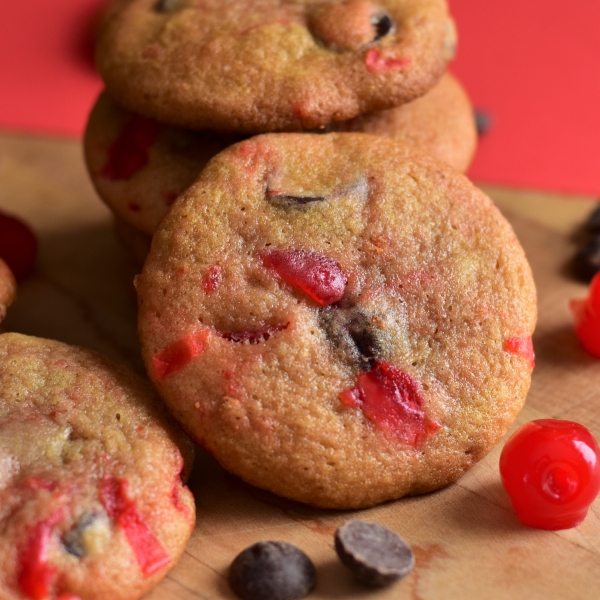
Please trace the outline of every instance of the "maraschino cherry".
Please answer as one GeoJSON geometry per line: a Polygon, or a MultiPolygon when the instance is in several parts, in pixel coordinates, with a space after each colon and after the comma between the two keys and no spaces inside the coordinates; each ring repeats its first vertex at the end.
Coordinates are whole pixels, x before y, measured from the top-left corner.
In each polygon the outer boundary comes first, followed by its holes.
{"type": "Polygon", "coordinates": [[[576,333],[584,349],[592,355],[600,358],[600,272],[594,276],[591,282],[588,297],[584,299],[575,299],[570,301],[570,308],[574,316],[576,333]]]}
{"type": "Polygon", "coordinates": [[[542,419],[530,422],[521,427],[505,444],[500,459],[500,472],[503,484],[511,499],[514,508],[520,521],[529,527],[551,530],[567,529],[577,526],[585,519],[589,506],[600,492],[600,449],[594,437],[586,427],[575,422],[563,420],[542,419]]]}

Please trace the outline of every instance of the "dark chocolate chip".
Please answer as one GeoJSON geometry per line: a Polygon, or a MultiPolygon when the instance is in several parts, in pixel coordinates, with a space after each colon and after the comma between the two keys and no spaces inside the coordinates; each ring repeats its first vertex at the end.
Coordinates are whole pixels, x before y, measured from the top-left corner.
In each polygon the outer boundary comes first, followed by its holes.
{"type": "Polygon", "coordinates": [[[372,325],[370,317],[358,308],[354,307],[349,309],[332,306],[319,312],[319,324],[325,333],[334,350],[340,354],[344,361],[361,370],[369,369],[380,356],[381,350],[381,345],[379,341],[380,331],[372,325]]]}
{"type": "Polygon", "coordinates": [[[370,363],[374,362],[379,355],[380,351],[380,345],[378,340],[376,331],[372,325],[371,321],[367,315],[359,311],[355,311],[347,326],[348,332],[356,347],[364,360],[370,363]]]}
{"type": "Polygon", "coordinates": [[[474,115],[476,127],[477,132],[479,136],[482,136],[489,132],[493,125],[493,118],[491,114],[483,110],[479,109],[475,109],[474,115]]]}
{"type": "Polygon", "coordinates": [[[407,575],[414,566],[414,556],[409,546],[395,533],[382,525],[356,520],[349,520],[337,530],[335,536],[335,547],[338,555],[343,564],[347,566],[361,583],[371,586],[385,586],[407,575]]]}
{"type": "Polygon", "coordinates": [[[600,233],[597,233],[583,243],[573,258],[571,265],[571,271],[576,278],[584,282],[590,282],[596,273],[600,271],[600,233]]]}
{"type": "Polygon", "coordinates": [[[270,202],[276,205],[283,206],[304,206],[310,204],[327,201],[325,197],[317,196],[296,196],[284,194],[280,192],[268,190],[267,195],[270,202]]]}
{"type": "Polygon", "coordinates": [[[584,226],[587,231],[596,233],[596,232],[600,233],[600,205],[594,209],[587,218],[584,224],[584,226]]]}
{"type": "Polygon", "coordinates": [[[84,513],[77,522],[65,536],[62,541],[65,548],[69,553],[82,559],[86,554],[82,539],[82,536],[85,530],[92,525],[101,516],[96,513],[84,513]]]}
{"type": "Polygon", "coordinates": [[[371,17],[371,22],[375,29],[375,36],[373,41],[377,41],[388,35],[394,28],[394,24],[392,20],[388,15],[384,14],[378,14],[371,17]]]}
{"type": "Polygon", "coordinates": [[[173,12],[179,9],[183,5],[183,0],[158,0],[154,7],[155,11],[161,13],[168,13],[173,12]]]}
{"type": "Polygon", "coordinates": [[[236,557],[231,565],[229,572],[229,583],[232,590],[243,600],[294,600],[305,597],[315,585],[316,571],[312,562],[305,553],[293,545],[284,542],[270,541],[268,542],[259,542],[247,548],[236,557]]]}

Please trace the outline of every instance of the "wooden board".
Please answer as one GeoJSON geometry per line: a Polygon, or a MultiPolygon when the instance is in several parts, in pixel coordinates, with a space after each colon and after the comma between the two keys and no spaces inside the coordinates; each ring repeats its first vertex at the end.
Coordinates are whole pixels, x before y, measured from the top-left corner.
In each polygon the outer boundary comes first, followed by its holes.
{"type": "MultiPolygon", "coordinates": [[[[369,510],[348,512],[317,510],[279,498],[249,486],[224,472],[213,460],[200,451],[190,485],[196,497],[198,517],[195,532],[180,563],[145,599],[150,600],[234,599],[226,583],[227,568],[238,551],[261,539],[279,539],[295,544],[305,550],[317,565],[318,583],[311,599],[360,598],[427,600],[432,599],[586,599],[600,597],[600,499],[595,502],[581,527],[557,533],[527,529],[518,522],[498,478],[499,447],[454,485],[427,496],[396,501],[369,510]],[[383,523],[401,534],[416,551],[416,568],[401,583],[375,593],[356,585],[334,555],[332,534],[343,521],[354,516],[383,523]]],[[[115,238],[109,212],[97,199],[85,172],[80,145],[72,142],[0,135],[0,209],[18,214],[31,224],[39,236],[40,252],[35,275],[21,285],[17,302],[9,311],[5,329],[91,347],[142,372],[136,335],[133,277],[138,267],[115,238]]],[[[591,199],[578,199],[497,189],[487,189],[514,226],[530,260],[539,292],[539,322],[534,338],[537,361],[529,397],[518,423],[541,417],[566,418],[585,423],[600,440],[600,362],[579,349],[567,306],[568,298],[585,295],[586,287],[569,280],[561,270],[575,248],[569,234],[593,207],[591,199]]]]}

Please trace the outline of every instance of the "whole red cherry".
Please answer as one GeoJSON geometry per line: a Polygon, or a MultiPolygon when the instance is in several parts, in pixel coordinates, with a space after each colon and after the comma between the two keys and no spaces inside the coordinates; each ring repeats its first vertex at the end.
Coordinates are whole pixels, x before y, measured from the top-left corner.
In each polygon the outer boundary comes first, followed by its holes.
{"type": "Polygon", "coordinates": [[[575,323],[575,331],[584,349],[593,356],[600,357],[600,273],[597,273],[592,280],[590,285],[588,297],[584,299],[572,299],[569,305],[574,317],[575,323]]]}
{"type": "Polygon", "coordinates": [[[520,522],[530,527],[551,530],[565,529],[577,526],[585,519],[589,506],[600,492],[600,449],[594,437],[586,427],[575,422],[563,420],[542,419],[527,423],[514,433],[504,446],[500,459],[500,473],[503,485],[510,497],[520,522]]]}

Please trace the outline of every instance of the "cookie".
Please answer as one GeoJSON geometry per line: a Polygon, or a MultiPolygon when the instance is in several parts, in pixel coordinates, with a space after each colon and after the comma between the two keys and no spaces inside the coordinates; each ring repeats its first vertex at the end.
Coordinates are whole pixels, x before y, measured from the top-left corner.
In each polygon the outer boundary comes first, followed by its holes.
{"type": "Polygon", "coordinates": [[[456,32],[444,0],[386,0],[376,3],[366,0],[339,2],[268,0],[248,4],[239,0],[134,0],[126,2],[115,0],[108,10],[97,42],[96,63],[108,90],[119,103],[133,111],[169,124],[200,130],[208,129],[249,133],[316,128],[408,102],[429,90],[439,80],[455,50],[456,32]]]}
{"type": "MultiPolygon", "coordinates": [[[[241,139],[237,136],[205,132],[199,132],[163,125],[130,112],[117,104],[104,92],[98,99],[90,115],[84,140],[86,162],[90,176],[99,195],[119,218],[146,234],[152,234],[176,197],[192,183],[212,156],[241,139]]],[[[460,171],[466,170],[475,151],[477,138],[472,106],[460,84],[451,74],[445,74],[437,85],[424,96],[400,107],[329,126],[329,130],[365,132],[388,136],[414,145],[440,159],[460,171]]]]}
{"type": "Polygon", "coordinates": [[[142,232],[152,234],[171,204],[196,178],[199,172],[211,157],[242,138],[237,136],[207,132],[199,132],[166,126],[121,108],[104,92],[99,97],[90,115],[84,138],[84,153],[90,177],[99,195],[117,216],[142,232]]]}
{"type": "Polygon", "coordinates": [[[14,302],[16,295],[16,280],[11,270],[5,262],[0,258],[0,323],[5,318],[8,307],[14,302]]]}
{"type": "Polygon", "coordinates": [[[136,599],[150,589],[172,568],[184,549],[195,523],[194,499],[181,480],[191,467],[192,445],[163,412],[149,384],[130,371],[90,351],[56,342],[11,333],[0,335],[0,551],[0,596],[8,600],[27,598],[77,599],[136,599]]]}
{"type": "Polygon", "coordinates": [[[361,132],[387,136],[413,145],[461,172],[465,172],[469,167],[477,146],[477,132],[473,107],[467,94],[457,79],[448,71],[436,85],[426,94],[418,99],[394,109],[362,116],[336,126],[333,130],[340,131],[361,132]]]}
{"type": "Polygon", "coordinates": [[[183,427],[229,470],[253,484],[290,498],[322,507],[360,508],[405,495],[429,492],[456,480],[502,438],[525,402],[533,362],[531,337],[536,317],[536,295],[530,268],[513,230],[489,198],[458,173],[438,161],[387,138],[351,133],[327,134],[266,134],[235,144],[212,159],[197,180],[173,206],[154,235],[151,251],[137,282],[140,340],[149,376],[183,427]]]}

